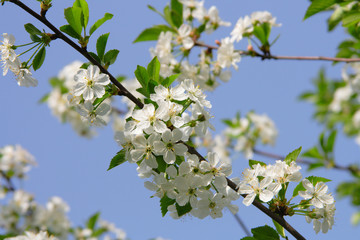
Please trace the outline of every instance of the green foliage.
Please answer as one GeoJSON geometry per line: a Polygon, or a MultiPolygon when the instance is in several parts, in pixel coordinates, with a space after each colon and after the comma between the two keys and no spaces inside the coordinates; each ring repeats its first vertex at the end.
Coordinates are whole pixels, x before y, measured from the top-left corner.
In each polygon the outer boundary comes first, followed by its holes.
{"type": "Polygon", "coordinates": [[[259,164],[264,167],[267,165],[263,162],[255,160],[251,160],[250,158],[249,163],[249,165],[252,170],[254,168],[252,167],[256,165],[259,164]]]}
{"type": "Polygon", "coordinates": [[[105,13],[104,17],[98,20],[91,26],[89,34],[92,35],[102,24],[111,19],[112,19],[113,15],[114,14],[106,13],[105,13]]]}
{"type": "Polygon", "coordinates": [[[87,219],[86,227],[89,229],[94,230],[97,222],[99,220],[100,212],[95,213],[94,215],[90,216],[88,220],[87,219]]]}
{"type": "Polygon", "coordinates": [[[172,75],[168,77],[167,77],[161,82],[161,86],[162,85],[165,87],[169,87],[177,78],[180,74],[175,74],[173,75],[172,75]]]}
{"type": "Polygon", "coordinates": [[[160,63],[156,56],[155,56],[149,64],[148,63],[147,69],[149,78],[159,83],[160,67],[160,63]]]}
{"type": "Polygon", "coordinates": [[[28,23],[24,25],[25,29],[29,34],[34,35],[42,35],[42,32],[38,29],[32,24],[30,23],[28,23]]]}
{"type": "Polygon", "coordinates": [[[106,46],[108,38],[110,33],[108,33],[101,35],[97,40],[96,47],[97,53],[97,57],[98,55],[99,59],[103,60],[106,46]]]}
{"type": "Polygon", "coordinates": [[[145,41],[154,41],[158,40],[159,36],[161,32],[174,31],[173,29],[166,25],[157,25],[150,28],[143,30],[133,42],[133,43],[145,41]]]}
{"type": "Polygon", "coordinates": [[[181,3],[177,0],[171,0],[171,2],[170,6],[171,6],[170,10],[171,20],[174,25],[178,28],[182,25],[183,21],[183,7],[182,3],[181,3]]]}
{"type": "Polygon", "coordinates": [[[64,10],[65,19],[66,19],[70,26],[77,34],[81,36],[82,28],[82,23],[81,19],[82,13],[82,9],[78,7],[69,7],[64,10]]]}
{"type": "Polygon", "coordinates": [[[33,68],[35,71],[39,69],[42,65],[45,59],[46,53],[46,49],[44,45],[38,52],[35,56],[32,64],[33,68]]]}
{"type": "Polygon", "coordinates": [[[290,165],[292,163],[290,162],[296,161],[296,160],[298,157],[301,151],[302,147],[299,147],[299,148],[293,151],[286,156],[284,160],[286,163],[286,164],[290,165]]]}
{"type": "Polygon", "coordinates": [[[81,35],[76,32],[70,25],[64,25],[60,27],[60,30],[65,33],[74,38],[79,39],[81,38],[81,35]]]}
{"type": "Polygon", "coordinates": [[[162,156],[156,156],[156,159],[158,166],[157,170],[160,172],[166,173],[164,172],[166,172],[167,164],[164,160],[162,156]]]}
{"type": "Polygon", "coordinates": [[[75,0],[73,7],[77,7],[81,9],[81,26],[85,29],[87,26],[89,18],[89,10],[87,2],[84,0],[75,0]]]}
{"type": "Polygon", "coordinates": [[[108,171],[113,168],[125,162],[126,162],[126,157],[125,159],[126,151],[127,150],[123,149],[121,150],[113,157],[107,170],[108,171]]]}
{"type": "Polygon", "coordinates": [[[274,220],[272,220],[277,232],[281,237],[286,238],[286,237],[284,226],[283,228],[279,223],[274,220]]]}
{"type": "Polygon", "coordinates": [[[119,53],[119,50],[115,49],[111,49],[113,50],[110,50],[104,55],[104,59],[103,60],[106,66],[107,65],[112,65],[116,60],[119,53]]]}
{"type": "Polygon", "coordinates": [[[179,217],[180,217],[188,213],[192,210],[192,208],[190,204],[190,202],[189,202],[183,206],[181,206],[176,203],[175,206],[179,217]]]}
{"type": "Polygon", "coordinates": [[[352,204],[356,206],[360,206],[360,179],[357,179],[357,182],[356,180],[352,182],[344,182],[338,185],[337,190],[336,190],[339,197],[339,198],[350,197],[352,204]]]}
{"type": "Polygon", "coordinates": [[[165,216],[168,211],[168,206],[172,205],[176,202],[175,199],[170,199],[172,198],[167,197],[166,193],[161,199],[160,202],[161,212],[163,217],[165,216]]]}
{"type": "Polygon", "coordinates": [[[304,19],[304,20],[318,13],[327,9],[333,5],[338,1],[336,0],[313,0],[311,4],[308,8],[305,14],[304,19]]]}
{"type": "Polygon", "coordinates": [[[263,226],[251,229],[252,235],[253,233],[253,238],[257,240],[279,240],[280,238],[280,237],[276,230],[267,225],[263,226]]]}

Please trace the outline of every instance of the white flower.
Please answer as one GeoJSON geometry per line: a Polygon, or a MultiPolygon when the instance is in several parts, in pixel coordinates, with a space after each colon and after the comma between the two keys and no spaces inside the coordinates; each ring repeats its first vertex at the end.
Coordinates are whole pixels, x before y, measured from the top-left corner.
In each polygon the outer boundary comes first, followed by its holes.
{"type": "Polygon", "coordinates": [[[157,56],[161,64],[167,64],[171,62],[174,57],[172,54],[172,47],[171,43],[173,36],[174,35],[170,32],[161,32],[156,45],[155,49],[153,48],[150,49],[150,52],[152,56],[153,57],[157,56]]]}
{"type": "Polygon", "coordinates": [[[332,111],[336,112],[340,112],[342,103],[348,100],[354,94],[353,90],[350,85],[346,85],[345,87],[337,88],[334,94],[333,100],[332,101],[329,106],[329,109],[332,111]]]}
{"type": "Polygon", "coordinates": [[[216,193],[215,195],[210,191],[204,191],[201,195],[201,200],[198,201],[197,205],[197,209],[193,209],[191,212],[194,216],[199,218],[202,219],[209,215],[210,215],[213,219],[223,217],[222,210],[228,204],[228,200],[224,197],[224,195],[220,193],[216,193]]]}
{"type": "Polygon", "coordinates": [[[69,89],[72,89],[76,83],[74,78],[77,73],[82,65],[83,65],[83,63],[79,61],[75,61],[67,65],[62,69],[60,71],[58,74],[58,78],[61,79],[62,79],[66,82],[64,82],[65,86],[69,89]]]}
{"type": "Polygon", "coordinates": [[[243,37],[244,32],[245,33],[248,33],[253,31],[253,27],[250,19],[249,16],[245,16],[244,18],[239,18],[232,32],[231,33],[231,41],[235,41],[239,42],[243,37]]]}
{"type": "Polygon", "coordinates": [[[11,144],[0,149],[0,171],[1,171],[6,174],[7,172],[11,172],[12,176],[20,178],[24,177],[25,173],[29,171],[31,167],[29,166],[33,165],[37,165],[35,159],[29,152],[24,149],[19,145],[12,146],[11,144]]]}
{"type": "Polygon", "coordinates": [[[313,219],[313,227],[316,233],[318,233],[321,229],[323,233],[327,233],[330,228],[331,231],[333,224],[334,226],[334,216],[336,208],[334,203],[332,204],[325,204],[323,208],[316,208],[306,216],[306,220],[309,224],[313,219]]]}
{"type": "Polygon", "coordinates": [[[109,113],[111,109],[110,105],[104,102],[97,106],[97,107],[94,111],[94,107],[91,101],[85,101],[84,104],[76,106],[76,110],[82,117],[83,121],[87,121],[92,124],[96,126],[103,126],[107,125],[107,123],[108,119],[106,118],[109,113]]]}
{"type": "Polygon", "coordinates": [[[134,110],[132,116],[137,122],[137,132],[142,133],[140,132],[144,130],[144,131],[149,134],[153,132],[153,130],[154,130],[159,133],[163,133],[164,132],[168,129],[166,125],[162,120],[167,121],[169,120],[169,113],[168,104],[164,103],[163,103],[158,105],[160,106],[155,110],[155,108],[153,104],[146,104],[143,108],[138,110],[134,110]]]}
{"type": "Polygon", "coordinates": [[[102,97],[105,93],[105,89],[104,86],[109,84],[110,82],[109,76],[100,72],[100,70],[97,66],[91,65],[90,65],[87,70],[83,69],[79,70],[74,79],[77,82],[74,87],[74,95],[77,96],[83,95],[84,100],[91,100],[95,97],[98,98],[102,97]]]}
{"type": "Polygon", "coordinates": [[[128,132],[121,131],[117,131],[115,134],[114,138],[117,143],[125,149],[125,159],[131,163],[135,163],[135,162],[130,153],[134,149],[133,140],[133,135],[128,132]]]}
{"type": "Polygon", "coordinates": [[[182,132],[178,129],[173,129],[175,130],[171,131],[168,128],[162,135],[162,141],[158,141],[154,143],[157,154],[159,154],[163,155],[165,163],[171,164],[175,162],[176,158],[176,156],[183,156],[186,151],[187,151],[187,147],[184,144],[180,143],[176,143],[181,140],[182,136],[182,132]]]}
{"type": "Polygon", "coordinates": [[[326,204],[330,204],[334,203],[334,199],[331,195],[326,193],[328,189],[328,186],[322,182],[320,182],[316,183],[315,188],[314,185],[307,179],[303,179],[302,182],[303,186],[305,187],[307,191],[299,191],[299,195],[305,199],[311,199],[310,202],[313,205],[318,208],[323,208],[325,203],[326,204]]]}
{"type": "Polygon", "coordinates": [[[240,62],[241,56],[240,58],[240,53],[235,51],[233,42],[231,41],[229,37],[226,38],[221,40],[221,44],[219,48],[218,47],[217,64],[218,64],[223,68],[228,68],[232,65],[237,71],[238,67],[236,63],[240,62]]]}
{"type": "Polygon", "coordinates": [[[12,48],[15,42],[15,37],[11,34],[3,33],[3,41],[1,41],[0,49],[1,59],[2,61],[7,60],[9,60],[13,62],[17,56],[15,52],[12,48]]]}
{"type": "Polygon", "coordinates": [[[258,178],[254,178],[253,181],[240,183],[238,191],[241,194],[246,194],[248,195],[244,198],[243,203],[244,205],[248,206],[252,204],[256,196],[259,196],[260,200],[264,202],[268,202],[269,201],[273,198],[274,194],[272,191],[265,189],[267,187],[271,184],[273,180],[269,177],[266,177],[259,182],[258,178]]]}
{"type": "Polygon", "coordinates": [[[219,13],[217,8],[215,6],[211,6],[208,12],[207,16],[209,20],[206,25],[206,27],[207,33],[211,33],[214,29],[216,29],[220,26],[225,26],[227,27],[231,25],[231,23],[229,22],[222,21],[220,17],[219,18],[219,13]]]}
{"type": "Polygon", "coordinates": [[[180,85],[178,85],[172,88],[165,88],[164,86],[160,85],[159,85],[154,88],[155,94],[151,94],[150,96],[151,100],[155,101],[156,102],[169,101],[174,100],[181,101],[187,99],[187,95],[185,93],[185,89],[180,85]]]}
{"type": "Polygon", "coordinates": [[[190,26],[186,24],[182,24],[179,28],[178,31],[178,35],[177,39],[178,43],[181,43],[185,49],[190,49],[194,46],[194,42],[190,36],[191,30],[192,32],[191,26],[190,26]]]}
{"type": "Polygon", "coordinates": [[[201,177],[197,176],[194,176],[188,175],[184,177],[181,177],[183,176],[178,177],[174,180],[174,184],[178,192],[176,196],[176,202],[181,206],[183,206],[186,205],[189,201],[192,208],[196,208],[198,200],[197,196],[199,192],[198,186],[199,188],[201,185],[201,177]]]}
{"type": "Polygon", "coordinates": [[[57,238],[53,236],[48,236],[48,233],[45,231],[40,231],[40,232],[36,234],[32,232],[27,231],[26,230],[25,235],[20,235],[16,237],[6,238],[4,239],[13,240],[57,240],[57,238]]]}
{"type": "Polygon", "coordinates": [[[138,135],[133,139],[134,150],[131,150],[131,156],[136,162],[141,160],[145,157],[145,162],[149,167],[153,168],[157,168],[158,166],[156,159],[153,153],[157,150],[155,145],[158,140],[159,142],[160,136],[156,133],[155,133],[151,135],[146,139],[143,135],[138,135]]]}
{"type": "Polygon", "coordinates": [[[276,23],[276,18],[274,17],[272,17],[271,13],[267,11],[256,11],[258,12],[253,12],[251,15],[251,21],[256,24],[258,21],[261,24],[266,22],[271,24],[271,26],[279,27],[282,25],[278,23],[276,23]]]}
{"type": "Polygon", "coordinates": [[[199,87],[200,86],[195,86],[193,80],[189,79],[185,79],[185,80],[181,82],[182,87],[188,92],[188,97],[195,102],[197,102],[200,106],[210,108],[212,107],[211,103],[207,100],[206,99],[205,100],[206,96],[199,87]]]}

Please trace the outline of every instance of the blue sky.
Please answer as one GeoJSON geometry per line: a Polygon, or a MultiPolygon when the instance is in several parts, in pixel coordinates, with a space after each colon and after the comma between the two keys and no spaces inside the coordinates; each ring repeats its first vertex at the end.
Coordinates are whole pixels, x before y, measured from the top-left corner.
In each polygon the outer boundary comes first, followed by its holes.
{"type": "MultiPolygon", "coordinates": [[[[58,40],[51,43],[43,67],[33,75],[39,80],[39,86],[35,88],[19,88],[10,73],[0,81],[2,92],[0,99],[2,110],[0,121],[0,146],[11,144],[20,144],[34,155],[39,163],[29,174],[29,179],[17,185],[35,194],[37,202],[44,203],[52,196],[60,196],[71,206],[69,215],[74,225],[82,224],[88,216],[100,210],[103,218],[112,222],[127,232],[129,239],[148,239],[152,237],[161,236],[174,240],[187,239],[238,239],[245,236],[232,215],[227,211],[223,218],[215,220],[208,218],[203,220],[187,217],[175,221],[168,216],[162,218],[158,199],[150,199],[151,192],[143,188],[143,180],[137,177],[135,166],[126,163],[108,172],[106,170],[111,159],[119,149],[113,138],[113,133],[110,126],[100,130],[98,136],[91,140],[80,138],[74,133],[69,125],[62,125],[51,114],[47,106],[38,104],[38,100],[51,89],[47,79],[57,75],[60,69],[74,60],[86,61],[82,57],[63,42],[58,40]]],[[[329,76],[340,79],[341,64],[334,66],[326,62],[294,61],[264,61],[244,57],[239,64],[239,70],[234,72],[230,82],[223,84],[214,92],[207,95],[212,104],[213,123],[218,133],[224,128],[221,119],[234,117],[237,111],[245,113],[251,110],[267,114],[273,119],[279,130],[279,136],[275,147],[259,147],[260,149],[283,155],[302,145],[304,150],[316,144],[322,126],[311,119],[313,108],[310,104],[297,101],[297,96],[304,91],[312,88],[311,79],[316,76],[321,67],[325,68],[329,76]]],[[[332,33],[327,32],[326,19],[329,15],[325,12],[302,22],[309,1],[238,1],[234,0],[220,1],[208,0],[206,6],[216,5],[222,18],[235,24],[240,16],[250,15],[254,11],[270,11],[283,26],[273,30],[272,37],[281,36],[272,49],[272,54],[300,56],[312,55],[323,56],[335,56],[337,44],[346,37],[342,29],[338,28],[332,33]]],[[[111,32],[108,44],[108,49],[115,48],[120,50],[117,62],[108,69],[115,75],[123,74],[133,78],[136,65],[146,65],[151,59],[148,49],[156,42],[131,44],[143,29],[164,22],[161,18],[145,6],[150,3],[161,10],[167,1],[123,1],[109,0],[99,1],[89,0],[90,24],[107,12],[114,13],[114,18],[97,31],[95,35],[111,32]]],[[[329,233],[315,235],[311,224],[307,224],[303,217],[297,216],[287,219],[294,227],[308,239],[338,239],[344,236],[352,236],[360,233],[360,229],[350,225],[350,217],[355,209],[349,206],[349,199],[338,200],[334,227],[329,233]]],[[[43,25],[14,5],[7,3],[0,7],[1,32],[11,33],[15,35],[17,44],[28,42],[29,38],[23,27],[25,23],[31,22],[41,30],[43,25]]],[[[359,148],[352,139],[347,139],[340,133],[336,143],[336,159],[342,164],[359,163],[359,148]]],[[[272,225],[272,222],[254,207],[245,207],[239,199],[236,203],[240,206],[239,214],[250,229],[265,224],[272,225]]],[[[54,6],[46,17],[57,26],[64,25],[63,9],[72,5],[72,1],[54,1],[54,6]]],[[[348,174],[333,170],[307,173],[304,169],[303,176],[320,175],[334,180],[328,185],[333,193],[338,183],[350,178],[348,174]]],[[[233,163],[233,176],[239,176],[244,168],[248,166],[246,160],[240,155],[233,163]]],[[[228,36],[232,28],[221,29],[213,35],[203,38],[208,43],[213,44],[214,40],[228,36]]],[[[237,48],[246,48],[246,41],[238,43],[237,48]]],[[[256,160],[273,161],[259,156],[254,156],[256,160]]],[[[30,1],[31,6],[37,6],[37,1],[30,1]]],[[[90,43],[89,49],[94,48],[94,43],[90,43]]]]}

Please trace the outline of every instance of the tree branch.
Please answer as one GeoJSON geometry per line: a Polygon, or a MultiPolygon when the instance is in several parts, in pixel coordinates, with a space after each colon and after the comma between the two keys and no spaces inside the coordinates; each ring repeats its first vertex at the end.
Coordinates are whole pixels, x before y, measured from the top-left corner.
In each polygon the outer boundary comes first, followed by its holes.
{"type": "MultiPolygon", "coordinates": [[[[126,96],[139,107],[141,108],[145,105],[133,95],[121,84],[99,63],[93,58],[89,54],[85,48],[82,48],[72,41],[53,25],[45,18],[35,12],[27,6],[18,0],[8,0],[18,6],[24,10],[44,24],[48,27],[55,33],[56,37],[61,39],[72,47],[81,54],[93,64],[99,67],[101,72],[105,74],[109,75],[111,82],[117,86],[119,90],[119,95],[126,96]]],[[[285,220],[284,218],[272,212],[267,208],[259,202],[255,200],[252,204],[264,213],[276,221],[282,226],[291,234],[297,239],[304,240],[306,239],[299,233],[289,224],[285,220]]],[[[183,142],[181,142],[187,146],[189,153],[196,154],[201,161],[206,160],[202,155],[198,153],[196,149],[183,142]]],[[[228,186],[237,192],[238,189],[236,184],[227,178],[228,186]]],[[[246,195],[242,194],[241,197],[246,197],[246,195]]]]}
{"type": "MultiPolygon", "coordinates": [[[[267,59],[280,60],[320,60],[324,61],[341,62],[347,62],[345,63],[354,62],[360,62],[360,58],[339,58],[333,57],[313,56],[277,56],[269,54],[261,54],[253,50],[251,51],[239,51],[241,50],[237,51],[242,55],[248,56],[257,57],[261,58],[263,60],[267,59]]],[[[195,46],[204,47],[212,50],[216,50],[220,47],[206,44],[199,42],[195,42],[195,46]]]]}
{"type": "MultiPolygon", "coordinates": [[[[334,164],[329,165],[332,166],[330,167],[339,170],[348,171],[355,174],[360,175],[360,169],[357,167],[353,165],[345,166],[338,165],[334,163],[334,164]]],[[[270,153],[256,149],[253,149],[253,152],[256,154],[264,156],[275,159],[284,160],[285,158],[284,156],[271,153],[270,153]]],[[[309,160],[299,158],[296,160],[299,164],[300,163],[308,165],[312,164],[313,162],[309,160]]]]}

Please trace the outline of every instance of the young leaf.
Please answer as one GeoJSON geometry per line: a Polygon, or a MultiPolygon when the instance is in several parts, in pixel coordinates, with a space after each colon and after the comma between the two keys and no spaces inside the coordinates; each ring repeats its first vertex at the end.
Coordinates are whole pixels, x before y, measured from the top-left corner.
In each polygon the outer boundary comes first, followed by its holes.
{"type": "Polygon", "coordinates": [[[169,23],[169,25],[176,28],[175,24],[172,22],[171,11],[169,6],[168,5],[166,6],[165,7],[163,11],[164,13],[164,18],[167,23],[169,23]]]}
{"type": "Polygon", "coordinates": [[[81,17],[81,24],[85,29],[88,23],[89,17],[89,10],[87,2],[84,0],[75,0],[73,7],[77,7],[81,8],[82,12],[81,17]]]}
{"type": "Polygon", "coordinates": [[[313,147],[302,154],[303,157],[306,157],[318,159],[322,159],[325,157],[321,155],[317,147],[318,146],[315,146],[313,147]]]}
{"type": "Polygon", "coordinates": [[[92,35],[102,24],[111,19],[112,19],[113,15],[114,14],[106,13],[105,13],[104,17],[98,20],[94,23],[90,29],[90,30],[89,34],[92,35]]]}
{"type": "Polygon", "coordinates": [[[156,156],[156,160],[158,164],[158,170],[161,172],[165,172],[167,167],[167,164],[164,160],[162,156],[156,156]]]}
{"type": "Polygon", "coordinates": [[[255,37],[257,37],[264,46],[267,42],[266,33],[265,33],[263,28],[260,26],[255,26],[254,29],[253,34],[254,32],[255,37]]]}
{"type": "Polygon", "coordinates": [[[89,55],[91,55],[91,57],[95,59],[98,63],[101,63],[101,59],[94,53],[93,52],[89,52],[89,55]]]}
{"type": "Polygon", "coordinates": [[[334,145],[337,133],[336,129],[335,131],[334,129],[330,134],[327,140],[327,148],[328,152],[333,152],[334,145]]]}
{"type": "Polygon", "coordinates": [[[39,51],[34,58],[33,62],[32,65],[33,63],[33,68],[35,71],[41,67],[44,61],[46,54],[46,50],[44,45],[39,51]]]}
{"type": "Polygon", "coordinates": [[[34,24],[28,23],[24,25],[25,29],[29,34],[34,35],[40,35],[43,33],[38,29],[33,25],[34,24]]]}
{"type": "Polygon", "coordinates": [[[170,76],[165,78],[161,83],[161,85],[162,85],[167,88],[168,87],[175,81],[180,74],[174,74],[176,75],[172,75],[170,76]]]}
{"type": "Polygon", "coordinates": [[[157,25],[150,28],[143,30],[133,42],[133,43],[145,41],[154,41],[158,40],[159,36],[162,33],[160,32],[174,31],[173,29],[165,25],[157,25]]]}
{"type": "Polygon", "coordinates": [[[127,150],[123,149],[121,150],[113,157],[111,161],[108,169],[106,170],[108,171],[113,168],[125,162],[126,162],[125,153],[126,155],[126,151],[127,150]]]}
{"type": "Polygon", "coordinates": [[[78,7],[71,7],[64,10],[65,17],[70,26],[73,28],[78,35],[81,35],[82,30],[81,17],[82,10],[78,7]]]}
{"type": "Polygon", "coordinates": [[[296,160],[301,151],[302,147],[299,147],[299,148],[293,151],[286,156],[284,160],[288,165],[292,164],[290,163],[296,160]]]}
{"type": "Polygon", "coordinates": [[[279,223],[274,220],[273,221],[274,225],[278,233],[281,237],[286,238],[285,231],[284,232],[284,227],[282,227],[279,223]]]}
{"type": "Polygon", "coordinates": [[[160,63],[156,56],[155,56],[149,64],[148,63],[147,69],[149,77],[158,83],[159,83],[160,64],[160,63]]]}
{"type": "Polygon", "coordinates": [[[281,239],[280,238],[278,233],[274,229],[269,226],[266,225],[264,226],[251,229],[252,234],[253,232],[253,237],[256,239],[276,240],[277,240],[281,239]]]}
{"type": "Polygon", "coordinates": [[[147,89],[148,87],[149,78],[147,70],[143,67],[138,65],[136,70],[135,71],[135,75],[137,79],[141,85],[144,89],[147,89]]]}
{"type": "Polygon", "coordinates": [[[109,33],[107,33],[102,35],[97,39],[96,48],[98,56],[101,59],[99,60],[103,60],[104,55],[107,42],[109,35],[109,33]]]}
{"type": "Polygon", "coordinates": [[[96,213],[89,218],[86,224],[87,228],[93,230],[95,229],[95,226],[99,218],[100,214],[100,212],[98,212],[96,213]]]}
{"type": "Polygon", "coordinates": [[[180,217],[191,211],[192,209],[190,202],[189,202],[183,206],[178,205],[177,203],[175,204],[178,215],[180,217]]]}
{"type": "Polygon", "coordinates": [[[251,160],[250,158],[249,163],[250,168],[253,168],[254,165],[260,164],[261,166],[265,166],[267,165],[263,162],[255,160],[251,160]]]}
{"type": "Polygon", "coordinates": [[[183,21],[183,7],[182,3],[181,3],[177,0],[171,0],[171,17],[172,21],[177,28],[178,28],[182,25],[183,21]]]}
{"type": "Polygon", "coordinates": [[[81,38],[81,35],[76,32],[70,25],[64,25],[60,27],[60,30],[65,33],[74,38],[79,39],[81,38]]]}
{"type": "Polygon", "coordinates": [[[146,98],[150,98],[150,94],[149,93],[146,89],[142,88],[139,88],[135,90],[140,93],[146,97],[146,98]]]}
{"type": "Polygon", "coordinates": [[[115,49],[111,49],[113,50],[109,50],[104,56],[104,63],[109,65],[113,64],[116,60],[119,53],[119,50],[115,49]]]}
{"type": "Polygon", "coordinates": [[[347,27],[351,25],[359,22],[360,20],[360,13],[356,12],[357,13],[351,13],[345,16],[342,20],[343,24],[341,24],[345,27],[347,27]]]}
{"type": "Polygon", "coordinates": [[[315,14],[325,10],[330,7],[336,3],[336,0],[314,0],[308,8],[306,12],[303,20],[304,20],[315,14]]]}
{"type": "Polygon", "coordinates": [[[166,196],[166,194],[161,198],[160,202],[161,212],[163,217],[165,216],[168,211],[168,206],[172,205],[176,202],[175,199],[172,199],[166,196]]]}

